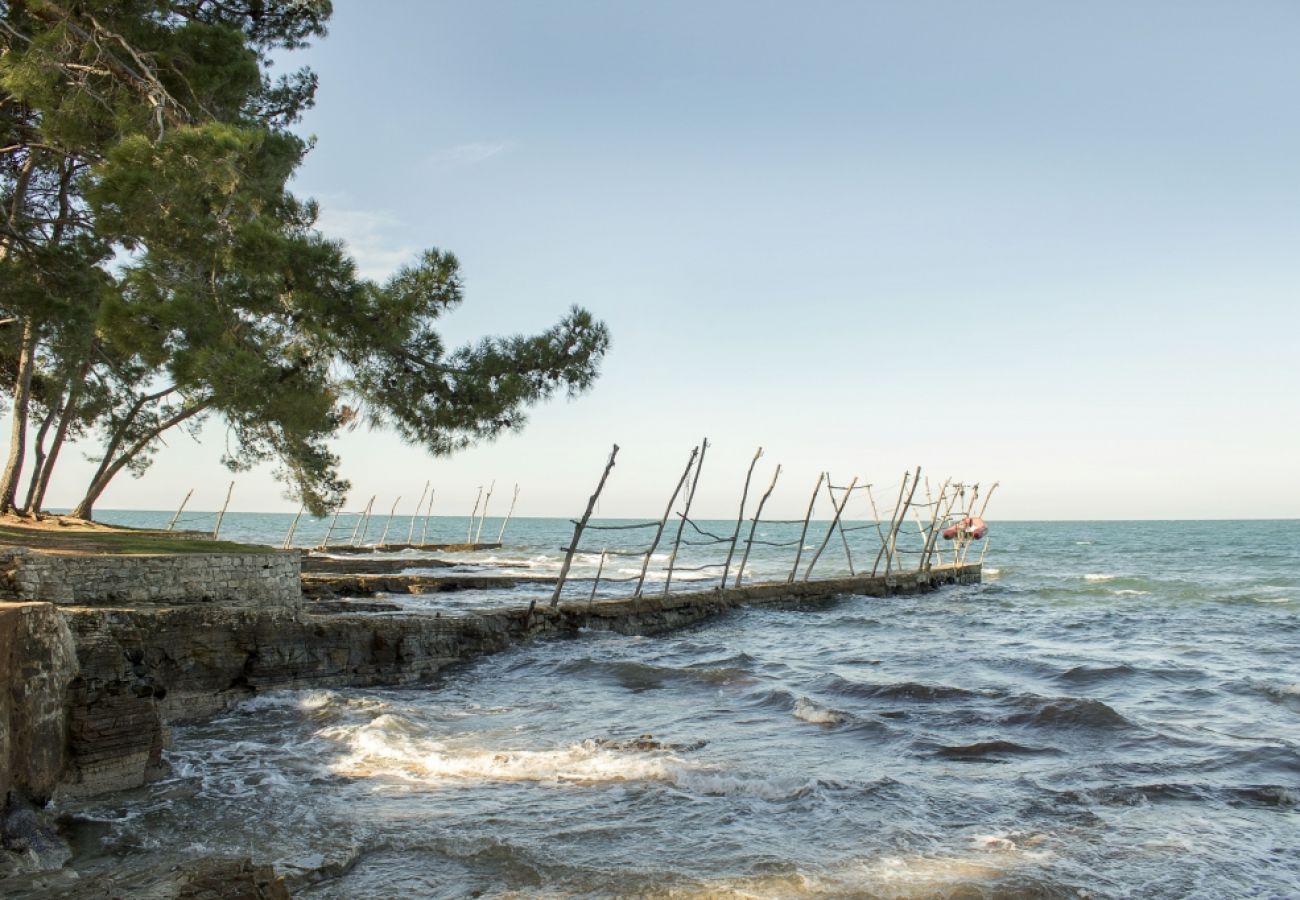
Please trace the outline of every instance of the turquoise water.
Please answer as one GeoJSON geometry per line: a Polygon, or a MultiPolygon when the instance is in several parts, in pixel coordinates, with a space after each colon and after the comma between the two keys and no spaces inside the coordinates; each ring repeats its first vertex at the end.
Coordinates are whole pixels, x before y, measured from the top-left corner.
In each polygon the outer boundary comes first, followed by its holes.
{"type": "MultiPolygon", "coordinates": [[[[435,683],[406,689],[287,692],[259,697],[208,723],[175,728],[171,777],[146,789],[65,808],[85,823],[79,868],[125,865],[162,853],[233,853],[276,863],[306,897],[468,896],[1300,897],[1300,553],[1296,522],[993,523],[984,583],[918,597],[848,598],[804,611],[742,610],[698,627],[651,639],[601,634],[526,646],[445,671],[435,683]],[[666,745],[627,743],[645,732],[666,745]]],[[[513,520],[502,550],[463,556],[462,565],[500,571],[549,571],[572,528],[561,520],[513,520]]],[[[280,542],[290,517],[230,516],[223,534],[280,542]]],[[[756,550],[751,578],[788,574],[794,548],[756,550]]],[[[842,547],[831,541],[816,573],[847,568],[842,547]]],[[[467,522],[447,519],[438,535],[462,541],[467,522]]],[[[717,548],[695,548],[691,564],[707,563],[717,548]]],[[[825,526],[804,542],[815,550],[825,526]]]]}

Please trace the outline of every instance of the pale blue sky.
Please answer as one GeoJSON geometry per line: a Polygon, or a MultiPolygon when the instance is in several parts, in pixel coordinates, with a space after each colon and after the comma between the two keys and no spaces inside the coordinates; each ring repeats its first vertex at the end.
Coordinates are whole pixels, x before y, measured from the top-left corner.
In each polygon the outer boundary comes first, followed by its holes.
{"type": "MultiPolygon", "coordinates": [[[[468,302],[447,324],[452,337],[542,329],[578,302],[609,322],[615,340],[602,378],[590,396],[538,409],[528,432],[437,462],[383,434],[352,434],[341,442],[356,507],[376,493],[383,508],[400,492],[411,505],[427,477],[440,487],[438,512],[466,513],[481,482],[522,483],[520,514],[577,514],[613,441],[624,446],[602,512],[657,515],[691,446],[707,433],[714,445],[701,489],[703,513],[732,514],[746,463],[758,444],[786,468],[771,514],[800,512],[819,468],[892,486],[905,466],[923,464],[932,475],[1003,482],[991,512],[1009,518],[1300,516],[1300,352],[1300,53],[1300,7],[1288,2],[941,2],[443,3],[339,0],[329,38],[300,56],[320,73],[319,103],[302,127],[320,140],[297,181],[300,192],[322,200],[324,229],[347,240],[366,272],[380,277],[427,245],[453,249],[462,259],[468,302]]],[[[121,480],[101,506],[170,507],[193,485],[198,506],[218,506],[225,487],[217,435],[203,448],[178,437],[144,481],[121,480]]],[[[239,476],[235,508],[291,509],[263,472],[239,476]]],[[[70,456],[49,501],[71,502],[81,481],[70,456]]]]}

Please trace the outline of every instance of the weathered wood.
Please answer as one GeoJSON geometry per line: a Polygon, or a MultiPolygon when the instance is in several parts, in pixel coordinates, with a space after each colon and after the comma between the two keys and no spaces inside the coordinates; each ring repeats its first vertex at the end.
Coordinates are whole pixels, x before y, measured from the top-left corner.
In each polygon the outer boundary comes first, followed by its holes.
{"type": "Polygon", "coordinates": [[[927,476],[926,482],[927,492],[927,498],[932,507],[932,512],[929,531],[925,536],[925,542],[919,568],[927,570],[931,567],[931,558],[938,546],[938,540],[944,519],[941,515],[941,509],[951,480],[947,478],[941,487],[937,502],[931,495],[927,476]]]}
{"type": "MultiPolygon", "coordinates": [[[[885,534],[882,538],[882,545],[873,565],[872,576],[876,576],[882,557],[886,562],[886,571],[888,572],[892,558],[889,536],[885,534]]],[[[899,495],[896,501],[896,505],[891,517],[890,533],[892,533],[894,523],[910,478],[910,472],[905,472],[900,486],[899,495]]]]}
{"type": "Polygon", "coordinates": [[[398,495],[393,504],[390,510],[390,515],[387,520],[377,546],[381,547],[385,546],[387,535],[390,529],[392,521],[395,515],[396,508],[402,496],[398,495]]]}
{"type": "Polygon", "coordinates": [[[694,476],[678,526],[666,573],[665,582],[663,593],[665,597],[669,592],[673,573],[681,542],[683,532],[702,472],[702,468],[709,443],[705,437],[702,441],[699,459],[694,476]]]}
{"type": "Polygon", "coordinates": [[[364,543],[374,503],[378,496],[373,494],[363,511],[361,518],[358,522],[353,534],[353,546],[357,546],[364,543]]]}
{"type": "Polygon", "coordinates": [[[340,509],[336,509],[326,533],[320,544],[316,547],[322,548],[328,545],[329,540],[332,535],[334,528],[340,513],[340,509]]]}
{"type": "Polygon", "coordinates": [[[651,559],[660,541],[668,518],[685,482],[690,473],[700,449],[699,444],[692,450],[686,466],[666,507],[651,544],[645,555],[637,585],[633,596],[637,597],[641,596],[643,586],[651,559]]]}
{"type": "Polygon", "coordinates": [[[873,515],[875,525],[882,548],[885,546],[885,535],[876,504],[875,503],[871,484],[867,484],[866,489],[873,515]]]}
{"type": "Polygon", "coordinates": [[[607,548],[602,550],[598,566],[598,570],[594,579],[589,599],[589,603],[594,603],[595,598],[607,557],[607,548]]]}
{"type": "Polygon", "coordinates": [[[235,482],[231,481],[222,508],[218,514],[213,534],[213,540],[218,539],[225,512],[226,512],[232,495],[235,482]]]}
{"type": "Polygon", "coordinates": [[[802,554],[804,542],[816,501],[821,489],[822,480],[826,478],[826,472],[821,472],[818,477],[818,481],[813,491],[797,545],[796,556],[790,574],[787,579],[788,584],[795,581],[802,554]]]}
{"type": "MultiPolygon", "coordinates": [[[[847,563],[851,577],[855,574],[852,557],[846,534],[844,530],[842,518],[838,523],[838,528],[846,555],[847,563]]],[[[835,501],[829,473],[826,482],[828,496],[834,507],[835,501]]],[[[851,488],[846,494],[846,500],[851,494],[851,488]]]]}
{"type": "Polygon", "coordinates": [[[414,528],[422,506],[431,484],[431,480],[427,480],[410,520],[408,531],[407,545],[413,542],[414,528]]]}
{"type": "Polygon", "coordinates": [[[744,483],[738,516],[720,581],[720,586],[725,588],[730,569],[730,565],[733,558],[736,544],[744,518],[744,510],[747,500],[748,492],[754,469],[763,452],[761,445],[757,450],[748,469],[744,483]]]}
{"type": "Polygon", "coordinates": [[[305,508],[305,504],[301,505],[290,526],[282,545],[282,549],[288,549],[291,545],[292,539],[305,508]]]}
{"type": "Polygon", "coordinates": [[[359,514],[348,543],[356,547],[361,532],[362,524],[366,519],[370,509],[375,499],[376,495],[369,499],[367,504],[359,514]]]}
{"type": "Polygon", "coordinates": [[[422,527],[421,544],[427,544],[427,534],[429,522],[434,499],[436,493],[436,489],[431,489],[428,497],[428,501],[422,527]]]}
{"type": "Polygon", "coordinates": [[[610,472],[614,466],[619,446],[614,444],[607,463],[595,491],[590,498],[587,506],[580,520],[576,523],[574,533],[562,564],[555,590],[552,596],[550,606],[557,606],[574,555],[577,551],[582,533],[592,514],[605,485],[610,472]]]}
{"type": "Polygon", "coordinates": [[[734,586],[741,587],[742,578],[752,545],[757,525],[760,520],[763,509],[775,486],[781,472],[781,467],[778,463],[768,488],[761,498],[752,521],[744,552],[736,574],[734,586]]]}
{"type": "MultiPolygon", "coordinates": [[[[804,582],[808,581],[813,569],[829,542],[831,537],[840,521],[843,510],[847,505],[858,480],[858,476],[854,476],[839,504],[834,507],[834,517],[822,542],[809,564],[804,576],[804,582]]],[[[829,473],[827,479],[829,483],[829,473]]]]}
{"type": "Polygon", "coordinates": [[[520,491],[519,485],[516,483],[514,487],[511,504],[507,514],[500,528],[497,540],[500,544],[503,540],[504,532],[513,514],[520,491]]]}
{"type": "MultiPolygon", "coordinates": [[[[898,514],[897,519],[893,524],[890,539],[890,558],[897,558],[897,536],[916,491],[921,477],[921,467],[918,466],[912,478],[911,489],[898,514]]],[[[887,581],[890,573],[890,563],[887,563],[885,576],[887,581]]]]}
{"type": "Polygon", "coordinates": [[[475,503],[468,522],[466,543],[472,542],[472,538],[474,526],[474,521],[477,516],[478,509],[483,495],[483,485],[478,486],[478,492],[475,503]]]}
{"type": "Polygon", "coordinates": [[[474,541],[476,543],[480,542],[483,527],[486,519],[490,501],[494,491],[495,485],[494,479],[489,486],[480,517],[478,527],[475,534],[474,541]]]}
{"type": "Polygon", "coordinates": [[[177,523],[185,507],[193,494],[192,487],[186,494],[176,512],[169,522],[166,528],[167,531],[172,531],[177,523]]]}

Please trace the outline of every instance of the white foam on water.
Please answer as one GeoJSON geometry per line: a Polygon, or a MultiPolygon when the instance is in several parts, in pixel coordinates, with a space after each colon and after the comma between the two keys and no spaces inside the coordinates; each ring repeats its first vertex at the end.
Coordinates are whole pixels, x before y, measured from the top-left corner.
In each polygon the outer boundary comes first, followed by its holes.
{"type": "Polygon", "coordinates": [[[687,768],[673,768],[667,772],[667,780],[677,787],[694,793],[712,796],[747,797],[771,801],[782,801],[805,795],[818,790],[815,779],[752,776],[729,772],[694,770],[687,768]]]}
{"type": "Polygon", "coordinates": [[[1112,594],[1118,596],[1145,596],[1150,594],[1150,591],[1127,589],[1119,589],[1111,591],[1112,594]]]}
{"type": "Polygon", "coordinates": [[[1091,541],[1085,541],[1080,540],[1073,543],[1080,546],[1091,545],[1095,542],[1091,541]]]}
{"type": "Polygon", "coordinates": [[[793,714],[795,718],[811,723],[831,725],[840,724],[847,721],[848,717],[845,713],[828,708],[820,706],[810,700],[801,697],[796,702],[793,709],[793,714]]]}
{"type": "Polygon", "coordinates": [[[1112,574],[1085,574],[1084,577],[1085,581],[1092,582],[1106,582],[1118,577],[1112,574]]]}
{"type": "Polygon", "coordinates": [[[984,567],[982,570],[982,575],[989,578],[996,578],[1000,576],[1001,570],[995,567],[984,567]]]}
{"type": "Polygon", "coordinates": [[[1272,604],[1281,603],[1288,603],[1292,602],[1290,598],[1286,597],[1252,597],[1253,602],[1272,604]]]}

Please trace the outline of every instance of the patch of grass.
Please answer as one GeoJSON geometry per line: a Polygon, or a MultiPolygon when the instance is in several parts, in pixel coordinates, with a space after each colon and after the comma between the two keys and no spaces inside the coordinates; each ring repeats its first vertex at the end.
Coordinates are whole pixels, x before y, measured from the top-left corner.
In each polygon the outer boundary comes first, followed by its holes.
{"type": "Polygon", "coordinates": [[[120,554],[267,553],[275,552],[276,548],[265,545],[247,544],[228,541],[215,541],[178,536],[167,532],[136,530],[68,530],[44,528],[30,528],[4,523],[0,528],[0,544],[27,547],[34,549],[89,553],[120,554]]]}

